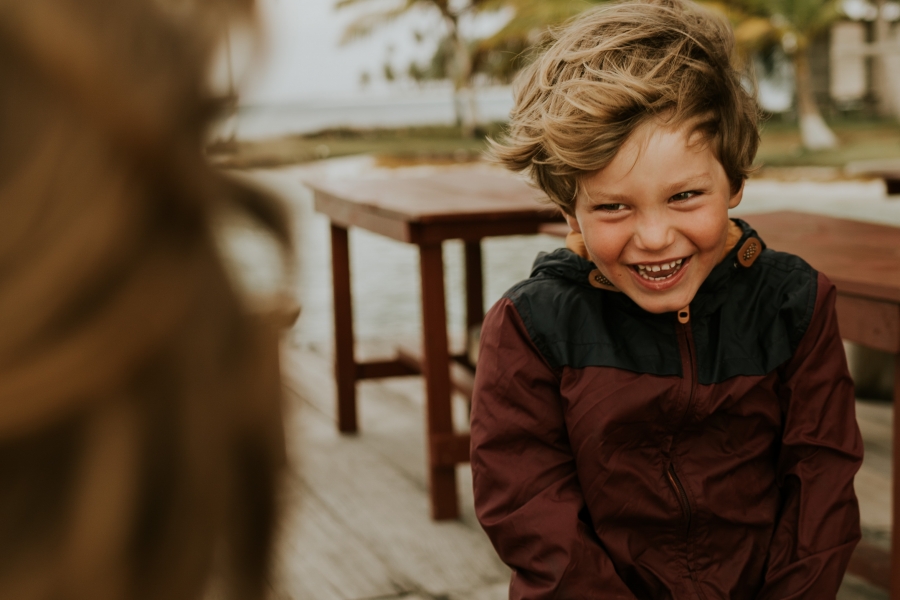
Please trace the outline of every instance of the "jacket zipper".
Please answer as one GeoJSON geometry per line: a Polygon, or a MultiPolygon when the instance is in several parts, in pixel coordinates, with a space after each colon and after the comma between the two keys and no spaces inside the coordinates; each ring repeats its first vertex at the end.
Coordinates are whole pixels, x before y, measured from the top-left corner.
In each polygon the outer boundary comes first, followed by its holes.
{"type": "MultiPolygon", "coordinates": [[[[696,363],[690,321],[690,307],[688,306],[676,312],[679,327],[684,337],[684,347],[687,359],[683,365],[684,376],[689,379],[689,395],[682,422],[688,419],[694,398],[696,383],[696,363]]],[[[685,538],[687,543],[689,537],[692,517],[692,513],[689,500],[686,491],[675,470],[674,464],[670,462],[667,471],[668,478],[675,489],[685,520],[685,538]]],[[[688,561],[687,566],[692,583],[699,598],[705,600],[705,596],[688,561]]]]}
{"type": "MultiPolygon", "coordinates": [[[[684,414],[681,419],[682,423],[687,420],[694,400],[694,391],[697,383],[697,379],[695,371],[693,341],[691,337],[691,306],[686,306],[677,312],[679,333],[684,336],[684,344],[682,348],[682,357],[687,359],[682,361],[682,369],[689,386],[687,404],[684,408],[684,414]]],[[[681,510],[684,514],[686,536],[691,526],[691,505],[684,487],[675,470],[675,465],[670,462],[666,472],[672,485],[678,497],[678,501],[681,505],[681,510]]]]}
{"type": "MultiPolygon", "coordinates": [[[[682,357],[682,364],[684,377],[688,384],[688,397],[681,423],[687,420],[694,397],[696,380],[694,352],[691,336],[690,321],[690,306],[677,311],[677,316],[679,335],[683,337],[683,342],[679,344],[682,357]]],[[[685,520],[685,536],[689,534],[691,519],[691,507],[686,491],[676,472],[674,465],[671,461],[666,470],[670,482],[676,492],[685,520]]]]}
{"type": "Polygon", "coordinates": [[[679,325],[677,326],[683,336],[684,340],[683,348],[679,348],[682,352],[682,364],[684,377],[688,382],[688,398],[684,414],[681,420],[683,422],[688,418],[690,409],[694,399],[696,383],[696,364],[690,320],[690,308],[686,307],[678,311],[677,318],[679,325]]]}
{"type": "Polygon", "coordinates": [[[686,535],[689,530],[691,522],[691,510],[689,501],[685,490],[672,464],[670,464],[667,470],[667,474],[670,481],[677,494],[685,520],[685,529],[686,535]]]}

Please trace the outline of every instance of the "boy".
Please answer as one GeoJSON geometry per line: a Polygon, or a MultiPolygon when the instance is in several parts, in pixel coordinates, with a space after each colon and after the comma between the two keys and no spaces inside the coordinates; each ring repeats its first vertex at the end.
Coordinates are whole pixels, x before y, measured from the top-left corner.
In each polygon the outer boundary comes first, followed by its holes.
{"type": "Polygon", "coordinates": [[[690,2],[668,0],[603,6],[574,21],[521,79],[508,140],[494,146],[495,155],[511,169],[526,170],[564,213],[576,237],[568,248],[538,257],[531,278],[512,288],[490,311],[484,323],[472,414],[472,461],[477,516],[503,560],[513,569],[509,598],[534,600],[625,599],[833,599],[861,530],[852,480],[862,460],[862,445],[854,414],[854,397],[835,317],[833,285],[797,257],[769,250],[746,222],[728,220],[727,210],[738,205],[758,143],[756,108],[731,63],[732,35],[726,23],[690,2]]]}

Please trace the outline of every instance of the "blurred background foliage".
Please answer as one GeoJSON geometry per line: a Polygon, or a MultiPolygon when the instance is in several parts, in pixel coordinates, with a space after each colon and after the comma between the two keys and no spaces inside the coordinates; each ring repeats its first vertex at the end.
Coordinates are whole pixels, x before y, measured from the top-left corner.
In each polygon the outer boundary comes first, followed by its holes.
{"type": "MultiPolygon", "coordinates": [[[[425,63],[411,62],[407,69],[408,77],[417,82],[445,79],[453,80],[456,98],[457,118],[465,135],[472,136],[480,124],[472,90],[479,80],[488,83],[510,83],[518,71],[532,59],[549,39],[548,32],[579,13],[600,2],[596,0],[459,0],[338,0],[337,7],[364,6],[369,8],[347,26],[344,37],[346,42],[367,34],[411,10],[425,10],[440,13],[445,26],[433,54],[425,63]],[[497,32],[484,37],[466,39],[463,34],[464,20],[488,12],[501,12],[508,14],[507,22],[497,32]]],[[[839,0],[715,0],[702,3],[727,17],[734,27],[738,53],[748,71],[748,82],[755,80],[750,70],[755,55],[763,68],[770,67],[775,53],[781,51],[788,57],[793,67],[797,114],[802,146],[808,150],[834,149],[840,141],[824,120],[813,93],[809,54],[812,41],[826,33],[836,21],[846,17],[839,0]]]]}
{"type": "MultiPolygon", "coordinates": [[[[489,123],[479,117],[475,90],[482,86],[507,85],[550,42],[552,29],[604,0],[336,0],[336,9],[355,13],[344,30],[342,43],[350,44],[416,11],[434,16],[435,27],[410,32],[429,52],[401,67],[386,61],[380,77],[395,84],[427,86],[436,81],[452,81],[457,127],[410,127],[364,131],[333,129],[310,135],[295,135],[264,143],[249,141],[238,143],[222,161],[233,165],[268,166],[359,153],[373,153],[383,158],[390,156],[399,162],[422,160],[472,160],[482,152],[486,135],[502,134],[502,123],[489,123]],[[499,16],[500,25],[486,34],[472,35],[472,23],[487,15],[499,16]]],[[[828,52],[830,30],[835,23],[848,19],[847,2],[855,2],[875,11],[866,26],[874,48],[886,36],[883,0],[812,0],[713,0],[701,3],[727,17],[734,28],[739,66],[745,71],[747,87],[759,92],[760,79],[787,72],[787,91],[794,99],[784,112],[772,114],[764,126],[760,160],[769,165],[837,165],[853,160],[900,158],[900,136],[896,117],[877,94],[879,80],[884,79],[885,59],[875,51],[869,59],[872,87],[858,104],[864,109],[848,112],[836,109],[823,88],[821,73],[816,89],[810,67],[812,58],[822,62],[828,52]]],[[[364,86],[373,75],[364,72],[360,81],[364,86]]],[[[211,153],[225,154],[224,148],[211,147],[211,153]]]]}
{"type": "Polygon", "coordinates": [[[440,16],[443,29],[432,33],[437,36],[436,47],[430,58],[423,62],[412,61],[407,67],[406,74],[417,83],[432,80],[449,80],[453,82],[457,120],[465,136],[474,137],[480,124],[473,88],[480,82],[508,84],[540,49],[550,28],[557,26],[596,3],[586,0],[337,0],[337,10],[352,8],[360,11],[344,31],[343,42],[348,43],[365,36],[409,12],[418,10],[431,12],[440,16]],[[499,30],[485,37],[466,37],[465,24],[486,13],[504,13],[509,17],[499,30]]]}
{"type": "MultiPolygon", "coordinates": [[[[226,152],[212,146],[209,151],[213,160],[223,166],[233,168],[267,168],[351,155],[370,154],[383,166],[400,166],[467,162],[483,159],[487,137],[501,135],[505,126],[502,122],[483,124],[475,136],[465,136],[459,127],[449,126],[414,127],[357,130],[351,129],[331,129],[312,134],[287,136],[272,140],[239,141],[226,152]]],[[[852,161],[900,159],[900,124],[893,120],[861,119],[833,119],[831,125],[841,144],[834,149],[811,151],[802,146],[799,128],[795,121],[771,118],[762,123],[762,140],[755,164],[767,167],[758,174],[772,174],[767,168],[809,166],[833,169],[821,173],[831,178],[840,174],[835,170],[852,161]]]]}

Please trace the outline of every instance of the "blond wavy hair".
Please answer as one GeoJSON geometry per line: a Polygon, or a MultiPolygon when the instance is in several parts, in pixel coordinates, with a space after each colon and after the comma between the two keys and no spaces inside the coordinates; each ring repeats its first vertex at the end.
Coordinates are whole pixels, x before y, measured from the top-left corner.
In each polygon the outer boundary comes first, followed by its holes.
{"type": "Polygon", "coordinates": [[[276,335],[246,308],[227,275],[215,241],[214,223],[220,212],[237,208],[253,216],[284,244],[289,244],[287,220],[278,204],[215,173],[203,157],[204,138],[217,102],[206,82],[220,24],[248,18],[251,0],[0,0],[0,293],[0,597],[21,600],[196,600],[215,587],[226,598],[262,598],[276,511],[276,484],[284,456],[276,335]]]}
{"type": "Polygon", "coordinates": [[[735,62],[733,33],[728,23],[721,17],[687,0],[648,0],[603,5],[578,16],[558,32],[546,52],[522,72],[516,82],[515,104],[505,138],[491,142],[491,154],[511,171],[527,171],[534,182],[563,210],[572,215],[580,178],[605,167],[636,128],[653,118],[672,126],[688,124],[711,145],[727,175],[733,192],[737,192],[750,172],[759,142],[758,126],[759,112],[755,99],[742,87],[742,74],[735,62]]]}

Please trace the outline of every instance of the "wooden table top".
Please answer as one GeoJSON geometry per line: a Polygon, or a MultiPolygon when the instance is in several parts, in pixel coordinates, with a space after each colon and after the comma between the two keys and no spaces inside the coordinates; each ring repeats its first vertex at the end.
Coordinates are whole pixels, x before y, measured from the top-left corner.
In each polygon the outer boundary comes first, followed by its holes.
{"type": "Polygon", "coordinates": [[[525,221],[542,222],[561,219],[559,210],[548,202],[544,194],[531,186],[522,178],[498,168],[476,165],[387,177],[379,176],[324,180],[310,179],[306,183],[315,191],[315,209],[329,216],[332,222],[345,227],[358,226],[411,242],[408,225],[420,227],[459,226],[497,222],[525,221]]]}
{"type": "Polygon", "coordinates": [[[814,214],[789,211],[775,212],[741,216],[756,229],[768,247],[800,256],[829,277],[841,293],[900,303],[900,228],[814,214]]]}
{"type": "MultiPolygon", "coordinates": [[[[754,227],[769,248],[801,256],[815,268],[827,275],[841,293],[890,302],[900,303],[900,228],[814,214],[791,211],[779,211],[766,213],[744,215],[740,217],[754,227]]],[[[570,229],[564,224],[544,225],[540,231],[563,237],[570,229]]]]}

